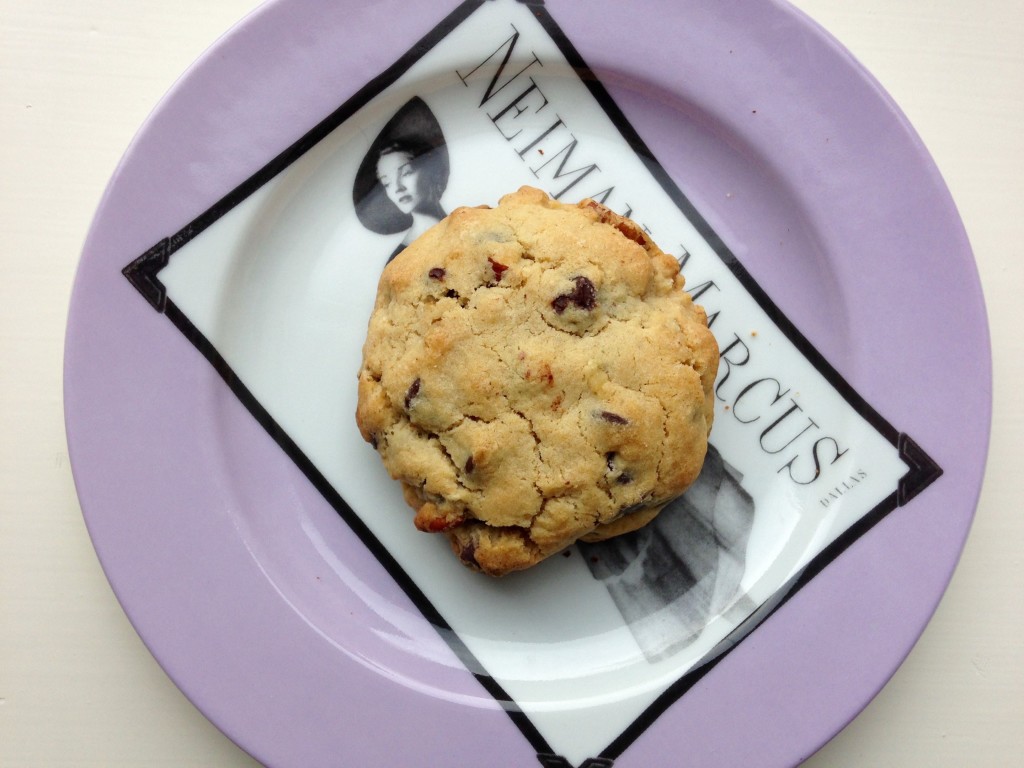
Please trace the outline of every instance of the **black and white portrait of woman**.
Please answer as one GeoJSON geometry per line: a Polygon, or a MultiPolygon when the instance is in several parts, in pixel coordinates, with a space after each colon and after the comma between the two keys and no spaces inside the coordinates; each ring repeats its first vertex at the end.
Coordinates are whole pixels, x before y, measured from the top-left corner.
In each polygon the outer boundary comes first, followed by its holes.
{"type": "Polygon", "coordinates": [[[353,200],[357,216],[365,228],[382,235],[403,234],[389,261],[422,233],[445,217],[446,213],[441,204],[441,199],[448,182],[450,166],[445,138],[436,118],[422,98],[414,97],[400,108],[375,138],[357,170],[353,191],[353,200]]]}

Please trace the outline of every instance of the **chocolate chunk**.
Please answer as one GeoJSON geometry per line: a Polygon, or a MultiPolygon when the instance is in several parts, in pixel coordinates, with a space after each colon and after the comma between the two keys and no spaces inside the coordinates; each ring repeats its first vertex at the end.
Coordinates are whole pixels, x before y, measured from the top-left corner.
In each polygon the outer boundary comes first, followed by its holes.
{"type": "MultiPolygon", "coordinates": [[[[616,473],[616,468],[615,466],[617,454],[614,452],[610,452],[606,454],[606,465],[610,473],[616,473]]],[[[615,479],[615,483],[622,485],[632,483],[634,478],[627,472],[621,472],[615,479]]],[[[610,414],[614,416],[616,414],[610,414]]]]}
{"type": "Polygon", "coordinates": [[[629,423],[628,419],[618,414],[607,411],[602,411],[598,414],[600,418],[607,422],[618,425],[625,425],[629,423]]]}
{"type": "Polygon", "coordinates": [[[572,292],[558,296],[550,303],[557,314],[562,314],[568,307],[570,303],[583,310],[592,310],[596,305],[596,299],[597,293],[594,284],[587,278],[583,276],[578,276],[573,279],[575,286],[572,292]]]}
{"type": "Polygon", "coordinates": [[[466,473],[472,473],[475,467],[475,463],[473,457],[469,456],[466,461],[464,469],[466,473]]]}
{"type": "Polygon", "coordinates": [[[370,443],[373,449],[378,449],[378,438],[376,433],[370,434],[370,443]]]}
{"type": "Polygon", "coordinates": [[[469,543],[461,547],[459,553],[459,558],[468,565],[475,567],[479,567],[479,565],[475,558],[475,553],[477,548],[475,540],[470,540],[469,543]]]}
{"type": "Polygon", "coordinates": [[[459,293],[453,289],[448,289],[444,295],[449,298],[458,299],[460,298],[459,293]]]}
{"type": "Polygon", "coordinates": [[[619,516],[624,516],[636,513],[643,510],[648,508],[649,504],[641,503],[640,504],[636,504],[622,508],[619,512],[619,516]]]}
{"type": "Polygon", "coordinates": [[[412,400],[417,397],[420,390],[421,382],[418,377],[410,386],[405,396],[404,403],[406,411],[410,408],[412,400]]]}
{"type": "Polygon", "coordinates": [[[444,280],[446,274],[446,270],[444,268],[436,267],[429,270],[428,275],[431,279],[442,281],[444,280]]]}

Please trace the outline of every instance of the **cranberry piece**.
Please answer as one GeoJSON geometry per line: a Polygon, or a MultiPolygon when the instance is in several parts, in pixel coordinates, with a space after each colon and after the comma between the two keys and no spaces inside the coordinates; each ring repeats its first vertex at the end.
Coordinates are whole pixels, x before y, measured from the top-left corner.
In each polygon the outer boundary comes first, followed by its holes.
{"type": "Polygon", "coordinates": [[[509,267],[496,261],[489,257],[488,258],[496,282],[500,282],[504,273],[509,267]]]}
{"type": "Polygon", "coordinates": [[[557,314],[562,314],[570,304],[587,311],[594,309],[596,305],[597,290],[591,280],[583,276],[578,276],[573,279],[575,287],[570,293],[559,295],[550,303],[557,314]]]}

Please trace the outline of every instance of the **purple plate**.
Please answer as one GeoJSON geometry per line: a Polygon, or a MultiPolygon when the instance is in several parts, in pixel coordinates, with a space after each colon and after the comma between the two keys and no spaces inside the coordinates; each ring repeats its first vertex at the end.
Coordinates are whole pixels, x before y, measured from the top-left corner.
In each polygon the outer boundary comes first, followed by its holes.
{"type": "Polygon", "coordinates": [[[87,240],[73,295],[66,348],[66,420],[74,472],[88,528],[108,577],[136,629],[172,679],[214,724],[256,758],[272,766],[433,764],[591,766],[712,765],[785,766],[799,763],[840,730],[884,685],[921,634],[956,565],[980,491],[991,413],[991,364],[984,306],[969,244],[940,174],[900,111],[844,49],[784,2],[587,3],[474,0],[460,4],[277,0],[245,19],[187,72],[143,126],[111,182],[87,240]],[[707,310],[723,355],[712,449],[698,485],[638,534],[598,546],[578,546],[528,572],[492,581],[460,566],[441,543],[414,531],[400,493],[354,427],[355,374],[379,271],[420,226],[463,204],[489,203],[525,183],[566,201],[592,197],[637,220],[679,262],[689,288],[707,310]],[[403,178],[399,192],[379,181],[390,172],[403,178]]]}

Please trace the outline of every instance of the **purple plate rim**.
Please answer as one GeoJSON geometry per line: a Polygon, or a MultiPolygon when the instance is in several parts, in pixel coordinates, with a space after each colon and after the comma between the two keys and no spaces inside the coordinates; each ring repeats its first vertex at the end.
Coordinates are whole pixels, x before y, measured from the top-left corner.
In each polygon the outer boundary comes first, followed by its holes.
{"type": "MultiPolygon", "coordinates": [[[[324,56],[324,30],[340,23],[340,15],[323,0],[277,0],[258,9],[222,38],[183,75],[139,130],[104,194],[85,245],[72,297],[65,354],[66,423],[73,470],[88,529],[111,585],[143,640],[178,686],[226,734],[254,756],[271,764],[316,764],[337,756],[338,744],[328,739],[309,744],[314,722],[297,737],[275,732],[281,743],[268,746],[266,721],[273,712],[247,705],[237,677],[213,675],[202,681],[188,660],[221,641],[215,632],[185,642],[148,600],[182,608],[188,590],[165,592],[151,574],[153,553],[137,547],[157,534],[124,524],[130,501],[147,498],[154,479],[180,491],[180,477],[153,469],[126,475],[116,460],[153,452],[151,425],[161,414],[146,413],[136,381],[114,386],[97,366],[148,381],[124,360],[144,347],[157,322],[142,315],[129,334],[118,329],[109,306],[137,300],[118,273],[108,275],[103,263],[128,263],[120,254],[140,253],[165,232],[174,230],[250,174],[336,104],[406,48],[398,41],[392,53],[368,54],[372,39],[353,46],[357,63],[323,74],[322,62],[287,60],[287,74],[267,85],[277,94],[297,72],[318,75],[284,99],[287,108],[239,149],[229,124],[235,113],[260,114],[260,89],[238,92],[238,86],[281,61],[264,54],[283,39],[305,44],[304,52],[324,56]],[[163,154],[205,160],[183,175],[163,154]],[[183,138],[177,128],[194,119],[197,131],[183,138]],[[213,157],[216,147],[233,150],[227,159],[213,157]],[[326,19],[318,33],[310,29],[312,18],[326,19]]],[[[908,548],[939,501],[925,498],[854,546],[702,682],[621,758],[648,760],[666,746],[687,739],[699,764],[758,755],[761,765],[790,765],[809,756],[853,718],[891,677],[923,631],[951,577],[970,526],[981,485],[991,419],[991,354],[980,286],[967,238],[948,192],[923,144],[892,100],[839,43],[787,3],[764,1],[714,11],[696,27],[748,31],[750,40],[767,49],[779,39],[759,31],[772,23],[818,48],[833,70],[861,83],[859,106],[896,138],[910,170],[931,183],[903,208],[902,222],[891,222],[892,234],[908,238],[906,218],[939,227],[948,244],[942,267],[955,273],[961,325],[949,332],[962,369],[975,377],[968,405],[967,455],[944,482],[947,528],[922,546],[908,548]],[[803,712],[801,728],[784,716],[774,718],[779,733],[722,751],[724,744],[765,715],[763,707],[738,705],[734,694],[770,696],[771,684],[751,685],[769,662],[793,683],[784,703],[803,712]],[[814,694],[815,685],[843,654],[820,644],[848,632],[850,618],[820,610],[839,595],[850,613],[882,622],[900,618],[885,643],[873,632],[844,646],[860,679],[843,679],[832,695],[814,694]],[[890,606],[883,579],[912,573],[923,548],[939,555],[890,606]],[[824,616],[811,633],[815,659],[787,660],[787,627],[805,629],[824,616]],[[849,578],[862,587],[850,594],[849,578]],[[742,20],[729,17],[743,6],[742,20]],[[865,569],[880,576],[865,579],[865,569]]],[[[608,19],[625,12],[609,3],[603,31],[561,3],[548,6],[588,59],[634,68],[621,51],[588,57],[607,43],[608,19]]],[[[223,602],[252,588],[255,570],[237,546],[219,572],[223,602]]],[[[952,289],[918,274],[922,235],[906,243],[905,265],[896,257],[896,272],[914,273],[931,299],[917,309],[927,316],[952,289]]],[[[743,77],[747,59],[722,50],[708,91],[743,77]]],[[[864,381],[857,365],[843,373],[885,413],[893,399],[883,383],[864,381]]],[[[709,4],[648,2],[644,11],[647,18],[698,15],[709,4]]],[[[445,745],[427,729],[414,730],[399,749],[421,756],[445,745]]],[[[933,350],[900,354],[925,382],[937,367],[933,350]]],[[[644,30],[653,49],[671,61],[672,24],[644,30]]],[[[299,685],[311,672],[268,666],[278,692],[299,685]]],[[[395,40],[413,42],[424,30],[412,13],[394,23],[395,40]]],[[[868,321],[871,310],[889,308],[884,291],[857,311],[872,333],[885,325],[868,321]]],[[[379,706],[409,706],[405,693],[391,689],[371,695],[379,706]]],[[[163,365],[199,365],[184,346],[173,346],[163,365]]],[[[192,522],[224,545],[225,518],[192,522]]],[[[395,3],[359,8],[355,23],[371,24],[395,3]]],[[[921,391],[928,407],[950,402],[952,393],[921,391]]],[[[239,632],[269,625],[241,610],[239,632]]],[[[525,754],[512,727],[501,737],[513,754],[525,754]]],[[[160,529],[169,547],[180,550],[195,542],[169,538],[169,529],[160,529]]],[[[321,646],[312,657],[313,667],[334,658],[321,646]]],[[[172,575],[182,562],[168,560],[155,570],[172,575]]],[[[349,685],[359,682],[360,672],[349,664],[344,673],[349,685]]],[[[358,723],[360,707],[349,702],[341,709],[358,723]]],[[[915,337],[911,328],[888,342],[897,345],[915,337]]],[[[817,72],[804,84],[811,93],[824,75],[817,72]]],[[[933,444],[939,439],[923,420],[920,429],[933,444]]],[[[211,608],[188,617],[193,623],[216,613],[211,608]]],[[[719,114],[735,119],[728,104],[715,104],[719,114]]],[[[383,736],[379,725],[366,731],[374,743],[383,736]]],[[[269,595],[251,609],[273,608],[269,595]]],[[[202,498],[202,488],[185,490],[184,496],[202,498]]],[[[372,756],[373,743],[352,749],[372,756]]],[[[219,550],[209,542],[200,548],[215,556],[219,550]]],[[[919,408],[901,423],[922,419],[919,408]]],[[[281,661],[278,647],[265,660],[281,661]]],[[[737,130],[757,144],[748,128],[737,130]]]]}

